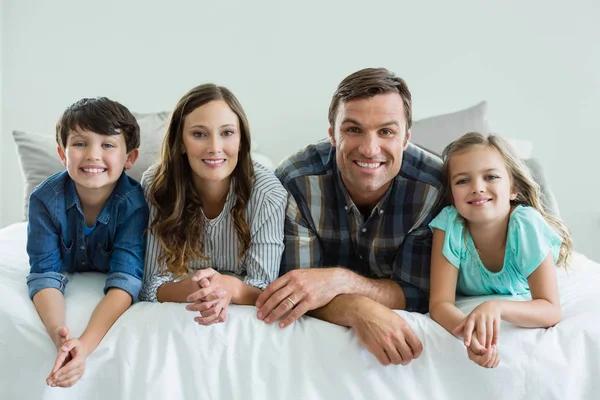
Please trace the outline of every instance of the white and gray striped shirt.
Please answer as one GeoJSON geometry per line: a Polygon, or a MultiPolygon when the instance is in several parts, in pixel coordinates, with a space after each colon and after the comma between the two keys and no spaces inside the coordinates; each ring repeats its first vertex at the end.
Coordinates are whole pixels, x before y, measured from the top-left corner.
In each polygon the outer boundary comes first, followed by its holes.
{"type": "MultiPolygon", "coordinates": [[[[255,174],[250,198],[247,205],[246,216],[251,236],[250,245],[243,260],[239,260],[240,243],[238,239],[231,211],[235,204],[234,179],[231,184],[223,210],[215,219],[204,218],[205,229],[203,253],[207,258],[203,260],[195,260],[189,263],[190,271],[194,271],[210,267],[222,273],[234,274],[247,284],[262,289],[278,277],[281,257],[284,249],[284,221],[287,202],[287,192],[272,172],[255,162],[254,166],[255,174]]],[[[148,232],[144,276],[140,299],[144,301],[157,301],[157,290],[162,284],[175,280],[174,274],[166,273],[157,262],[161,251],[160,243],[152,232],[148,232]]],[[[148,200],[148,191],[154,179],[154,175],[157,165],[153,165],[144,173],[141,182],[150,210],[150,223],[156,214],[156,209],[148,200]]],[[[204,214],[201,209],[197,212],[204,214]]]]}

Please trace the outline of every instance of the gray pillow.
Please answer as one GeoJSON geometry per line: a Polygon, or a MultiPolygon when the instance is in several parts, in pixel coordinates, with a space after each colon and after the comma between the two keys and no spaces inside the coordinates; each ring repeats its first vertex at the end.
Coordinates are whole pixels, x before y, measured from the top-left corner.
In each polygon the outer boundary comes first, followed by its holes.
{"type": "MultiPolygon", "coordinates": [[[[27,220],[28,210],[28,202],[31,192],[44,180],[51,175],[64,169],[56,150],[57,146],[54,135],[32,133],[20,131],[13,131],[13,135],[17,148],[21,169],[25,179],[24,186],[24,219],[27,220]]],[[[128,175],[139,181],[143,173],[148,167],[155,163],[159,156],[161,145],[166,129],[169,113],[165,112],[154,113],[144,114],[134,113],[140,127],[141,137],[141,144],[139,150],[139,158],[131,169],[127,171],[128,175]]]]}
{"type": "Polygon", "coordinates": [[[411,142],[412,142],[434,153],[441,154],[446,145],[457,139],[466,133],[473,132],[490,133],[491,129],[487,121],[486,115],[487,109],[487,102],[483,101],[469,108],[451,113],[434,116],[415,121],[411,129],[411,142]]]}
{"type": "MultiPolygon", "coordinates": [[[[483,101],[469,108],[451,113],[426,118],[415,122],[411,130],[411,142],[424,149],[440,157],[442,152],[446,145],[468,132],[490,133],[491,129],[486,117],[487,107],[487,102],[483,101]]],[[[531,172],[535,180],[540,186],[546,211],[555,216],[559,216],[559,208],[555,197],[549,186],[538,159],[526,157],[524,160],[531,172]]],[[[509,140],[519,154],[519,150],[515,140],[509,140]]]]}

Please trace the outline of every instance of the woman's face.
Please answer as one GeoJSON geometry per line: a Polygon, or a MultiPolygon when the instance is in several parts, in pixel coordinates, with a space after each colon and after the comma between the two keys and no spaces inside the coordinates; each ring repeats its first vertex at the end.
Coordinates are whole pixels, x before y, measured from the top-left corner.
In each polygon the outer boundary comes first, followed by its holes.
{"type": "Polygon", "coordinates": [[[194,182],[198,185],[205,183],[221,181],[229,181],[231,175],[237,164],[241,143],[241,135],[238,117],[224,100],[215,100],[198,107],[185,117],[182,138],[184,151],[194,174],[194,182]]]}

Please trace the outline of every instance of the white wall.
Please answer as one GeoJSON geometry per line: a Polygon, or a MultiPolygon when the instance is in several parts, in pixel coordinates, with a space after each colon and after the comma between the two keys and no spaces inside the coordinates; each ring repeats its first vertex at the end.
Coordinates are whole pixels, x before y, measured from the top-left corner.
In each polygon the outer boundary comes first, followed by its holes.
{"type": "MultiPolygon", "coordinates": [[[[4,0],[0,0],[0,94],[3,94],[4,58],[3,59],[4,40],[4,36],[3,32],[6,25],[4,19],[4,0]]],[[[3,149],[5,145],[3,131],[4,124],[3,123],[3,95],[0,95],[0,144],[3,149]]],[[[3,189],[0,196],[0,227],[4,226],[5,213],[3,206],[5,202],[4,197],[5,190],[3,189]]],[[[0,188],[4,188],[3,184],[4,180],[3,175],[4,177],[4,162],[0,162],[0,188]]],[[[3,150],[0,150],[0,155],[2,155],[2,161],[4,158],[3,150]]]]}
{"type": "Polygon", "coordinates": [[[17,159],[11,135],[12,128],[51,134],[58,115],[66,106],[84,96],[104,95],[120,100],[133,110],[147,112],[171,108],[182,94],[196,84],[211,81],[230,87],[245,107],[261,150],[276,161],[307,143],[326,136],[328,102],[338,82],[349,73],[366,66],[385,66],[406,79],[414,95],[414,113],[417,118],[464,108],[486,98],[489,103],[489,120],[495,130],[509,136],[534,141],[534,153],[545,167],[561,208],[562,216],[572,228],[577,249],[600,261],[600,189],[597,158],[600,141],[599,129],[594,117],[600,104],[599,4],[596,0],[563,2],[542,0],[489,2],[479,0],[447,1],[276,1],[251,2],[242,0],[217,2],[172,0],[155,6],[141,0],[123,1],[109,0],[88,4],[75,0],[38,1],[28,0],[7,0],[4,5],[3,114],[1,142],[4,188],[1,221],[5,226],[21,218],[21,177],[16,173],[17,159]]]}

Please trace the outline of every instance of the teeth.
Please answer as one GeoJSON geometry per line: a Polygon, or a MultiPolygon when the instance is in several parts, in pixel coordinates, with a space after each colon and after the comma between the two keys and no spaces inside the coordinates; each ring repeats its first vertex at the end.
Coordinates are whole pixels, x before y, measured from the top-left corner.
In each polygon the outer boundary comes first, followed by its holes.
{"type": "Polygon", "coordinates": [[[375,169],[381,165],[381,163],[366,163],[357,161],[356,164],[363,168],[375,169]]]}
{"type": "Polygon", "coordinates": [[[203,161],[209,164],[218,164],[223,162],[225,160],[223,159],[219,160],[205,160],[203,161]]]}
{"type": "Polygon", "coordinates": [[[482,204],[487,202],[488,200],[489,199],[485,199],[483,200],[479,200],[470,202],[473,204],[482,204]]]}
{"type": "Polygon", "coordinates": [[[86,168],[82,169],[86,172],[91,173],[98,173],[106,171],[104,170],[106,169],[89,168],[86,168]]]}

